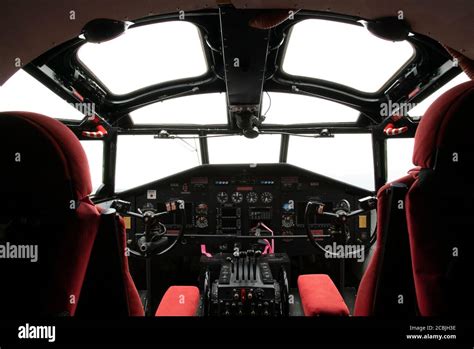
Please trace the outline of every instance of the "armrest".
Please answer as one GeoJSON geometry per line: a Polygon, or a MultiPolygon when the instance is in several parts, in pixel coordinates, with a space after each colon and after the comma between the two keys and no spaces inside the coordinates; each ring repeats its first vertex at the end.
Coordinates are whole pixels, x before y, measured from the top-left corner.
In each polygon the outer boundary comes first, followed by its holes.
{"type": "Polygon", "coordinates": [[[298,278],[298,287],[305,316],[349,316],[349,310],[338,290],[329,276],[325,274],[311,274],[307,275],[300,275],[298,278]]]}
{"type": "Polygon", "coordinates": [[[155,316],[196,316],[199,306],[200,297],[198,288],[193,286],[170,286],[168,289],[162,299],[156,312],[155,316]]]}

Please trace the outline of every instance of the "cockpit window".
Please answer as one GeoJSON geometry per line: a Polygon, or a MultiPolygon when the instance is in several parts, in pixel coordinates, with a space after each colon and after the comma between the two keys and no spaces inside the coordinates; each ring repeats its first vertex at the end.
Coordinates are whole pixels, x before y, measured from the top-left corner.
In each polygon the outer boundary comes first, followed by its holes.
{"type": "Polygon", "coordinates": [[[103,142],[99,140],[88,140],[86,141],[81,141],[81,144],[86,154],[88,160],[92,184],[92,193],[96,192],[103,182],[103,142]]]}
{"type": "Polygon", "coordinates": [[[112,40],[98,44],[92,43],[86,43],[79,49],[77,54],[80,61],[114,94],[125,94],[148,86],[179,79],[196,77],[205,74],[208,68],[199,31],[195,25],[184,21],[171,21],[141,26],[127,30],[124,34],[112,40]]]}
{"type": "Polygon", "coordinates": [[[454,87],[462,83],[471,80],[465,73],[461,73],[453,79],[448,82],[429,96],[419,103],[408,112],[408,115],[412,118],[417,119],[422,117],[430,105],[439,97],[445,92],[454,87]]]}
{"type": "Polygon", "coordinates": [[[414,54],[413,46],[406,41],[394,42],[379,39],[361,26],[332,21],[316,19],[308,19],[294,25],[291,31],[287,48],[283,61],[283,69],[287,74],[325,80],[348,86],[358,90],[371,93],[379,91],[391,77],[411,59],[414,54]]]}
{"type": "Polygon", "coordinates": [[[85,115],[72,105],[68,103],[29,74],[22,70],[20,70],[10,78],[4,85],[0,87],[0,111],[22,111],[33,112],[59,119],[66,120],[74,120],[78,121],[83,119],[85,115]]]}
{"type": "Polygon", "coordinates": [[[211,164],[245,164],[268,163],[278,163],[280,150],[281,136],[273,134],[271,135],[261,135],[254,139],[249,139],[242,136],[223,136],[215,137],[209,136],[208,140],[209,158],[211,164]]]}
{"type": "Polygon", "coordinates": [[[294,124],[341,123],[352,123],[356,122],[361,112],[354,109],[338,103],[319,98],[289,93],[284,93],[270,92],[264,94],[263,101],[262,112],[265,116],[264,124],[281,124],[285,125],[294,124]]]}
{"type": "Polygon", "coordinates": [[[387,147],[387,183],[398,179],[406,175],[409,171],[415,167],[412,161],[413,150],[414,146],[414,138],[395,138],[391,139],[387,139],[386,143],[387,147]]]}
{"type": "Polygon", "coordinates": [[[223,93],[210,93],[187,96],[178,98],[174,98],[155,103],[136,110],[130,113],[133,123],[137,125],[152,125],[161,124],[165,125],[174,124],[227,124],[227,116],[226,95],[223,93]]]}
{"type": "Polygon", "coordinates": [[[182,138],[168,139],[156,139],[151,135],[122,135],[118,136],[116,167],[115,189],[118,192],[151,182],[185,170],[201,164],[199,143],[198,139],[192,138],[182,138]]]}
{"type": "Polygon", "coordinates": [[[319,138],[295,136],[291,136],[289,144],[287,162],[297,166],[365,189],[374,190],[374,168],[372,150],[372,142],[371,135],[367,134],[337,134],[332,138],[319,138]]]}

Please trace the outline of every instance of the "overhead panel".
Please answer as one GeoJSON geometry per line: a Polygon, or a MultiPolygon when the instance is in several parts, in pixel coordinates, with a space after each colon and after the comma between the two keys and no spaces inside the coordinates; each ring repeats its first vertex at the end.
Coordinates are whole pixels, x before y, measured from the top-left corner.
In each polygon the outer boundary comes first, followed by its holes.
{"type": "Polygon", "coordinates": [[[249,21],[255,17],[257,13],[256,11],[249,11],[237,10],[232,7],[220,7],[222,43],[225,67],[225,76],[226,82],[228,103],[231,117],[231,124],[234,124],[238,115],[243,116],[244,123],[253,116],[258,118],[260,114],[262,95],[262,90],[265,71],[266,60],[268,51],[269,30],[264,30],[253,28],[249,26],[249,21]]]}

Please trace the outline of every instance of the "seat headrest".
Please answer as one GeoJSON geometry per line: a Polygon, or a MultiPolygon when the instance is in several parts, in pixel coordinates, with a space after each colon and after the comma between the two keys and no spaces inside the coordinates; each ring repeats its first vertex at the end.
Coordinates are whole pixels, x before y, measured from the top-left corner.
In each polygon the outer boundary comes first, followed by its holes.
{"type": "MultiPolygon", "coordinates": [[[[75,200],[82,200],[90,194],[92,189],[88,160],[81,144],[73,132],[59,121],[49,117],[29,112],[1,112],[0,117],[0,134],[1,154],[10,166],[6,166],[4,173],[9,182],[5,181],[2,185],[2,191],[14,193],[19,191],[25,195],[43,195],[43,200],[47,200],[49,196],[54,196],[60,186],[66,185],[69,197],[73,196],[75,200]],[[16,164],[13,160],[15,154],[19,154],[22,160],[16,164]]],[[[22,197],[25,202],[28,198],[22,197]]]]}
{"type": "Polygon", "coordinates": [[[416,131],[413,158],[413,163],[422,168],[433,168],[435,164],[438,150],[443,148],[452,149],[474,149],[474,81],[468,81],[457,86],[449,90],[439,97],[428,109],[425,113],[416,131]]]}

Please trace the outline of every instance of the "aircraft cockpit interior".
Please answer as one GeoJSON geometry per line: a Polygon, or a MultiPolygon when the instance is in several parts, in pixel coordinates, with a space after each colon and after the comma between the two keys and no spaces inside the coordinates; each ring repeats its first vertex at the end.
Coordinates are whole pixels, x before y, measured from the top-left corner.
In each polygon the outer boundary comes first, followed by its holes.
{"type": "MultiPolygon", "coordinates": [[[[34,1],[0,3],[0,51],[0,275],[0,319],[12,319],[52,319],[141,318],[158,321],[230,321],[238,326],[246,321],[289,321],[294,318],[357,321],[362,317],[374,320],[457,319],[474,310],[468,278],[473,265],[473,192],[469,173],[473,162],[474,86],[473,4],[460,0],[458,8],[441,2],[337,2],[324,0],[293,3],[282,1],[181,1],[176,5],[140,0],[119,2],[44,2],[42,11],[34,1]]],[[[408,326],[402,330],[404,341],[418,331],[408,326]]],[[[18,340],[39,333],[30,328],[18,340]]],[[[422,335],[437,335],[427,326],[422,335]]],[[[441,335],[456,335],[450,326],[441,335]]]]}

